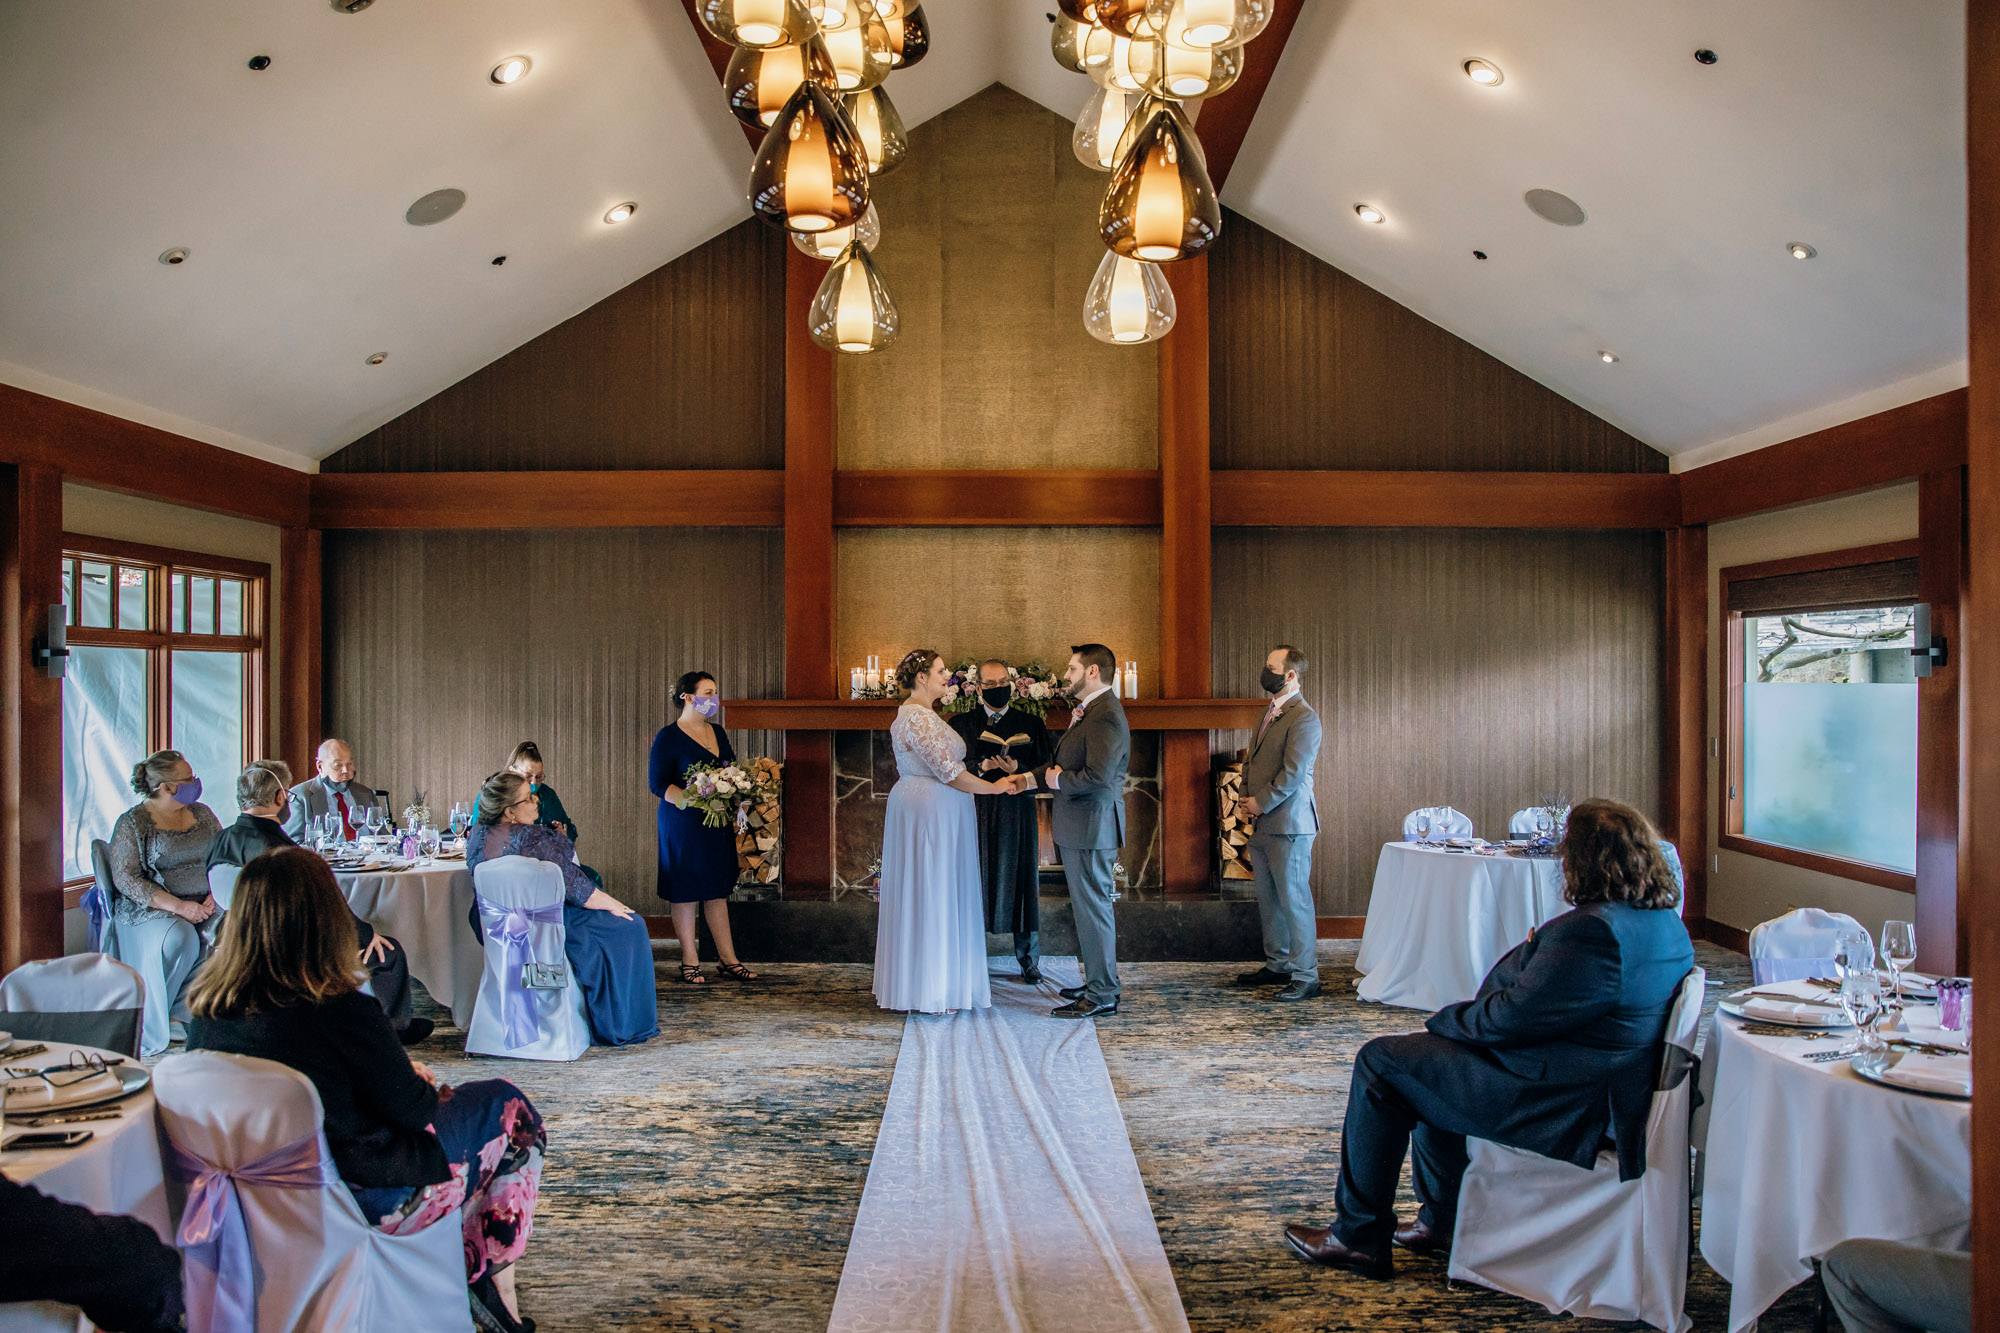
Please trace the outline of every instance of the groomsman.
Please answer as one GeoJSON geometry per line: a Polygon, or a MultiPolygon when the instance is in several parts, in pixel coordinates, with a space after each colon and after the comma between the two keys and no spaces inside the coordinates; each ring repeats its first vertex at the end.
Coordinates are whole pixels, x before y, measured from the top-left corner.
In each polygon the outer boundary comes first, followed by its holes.
{"type": "Polygon", "coordinates": [[[1118,1013],[1119,992],[1113,910],[1114,864],[1125,837],[1124,789],[1130,758],[1130,731],[1123,709],[1111,689],[1117,661],[1108,646],[1092,643],[1074,646],[1063,680],[1074,701],[1070,725],[1056,744],[1052,762],[1029,772],[1029,788],[1040,786],[1054,792],[1052,829],[1070,891],[1085,985],[1060,992],[1070,1003],[1051,1011],[1057,1017],[1079,1019],[1118,1013]]]}
{"type": "MultiPolygon", "coordinates": [[[[987,929],[989,933],[1011,932],[1023,981],[1039,984],[1039,867],[1036,798],[1027,792],[974,796],[987,929]]],[[[989,781],[1046,764],[1052,755],[1046,726],[1040,718],[1013,706],[1014,688],[1006,662],[991,658],[979,666],[979,703],[948,720],[966,744],[968,768],[989,781]]]]}
{"type": "Polygon", "coordinates": [[[1303,1001],[1321,993],[1316,954],[1316,918],[1310,884],[1311,852],[1319,827],[1314,786],[1314,769],[1322,738],[1321,720],[1300,694],[1300,680],[1308,665],[1307,657],[1294,646],[1280,645],[1269,653],[1259,681],[1273,699],[1243,757],[1242,807],[1256,822],[1246,849],[1253,875],[1262,928],[1265,962],[1259,970],[1238,976],[1240,986],[1281,985],[1277,1001],[1303,1001]]]}

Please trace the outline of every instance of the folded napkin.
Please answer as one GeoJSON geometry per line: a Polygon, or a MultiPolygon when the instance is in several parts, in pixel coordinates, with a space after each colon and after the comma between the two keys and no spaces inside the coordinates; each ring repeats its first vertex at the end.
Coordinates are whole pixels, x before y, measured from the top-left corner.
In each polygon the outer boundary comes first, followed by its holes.
{"type": "Polygon", "coordinates": [[[1884,1075],[1885,1081],[1922,1091],[1966,1097],[1971,1095],[1971,1061],[1960,1057],[1938,1056],[1909,1053],[1903,1055],[1884,1075]]]}
{"type": "Polygon", "coordinates": [[[4,1085],[4,1105],[9,1114],[28,1115],[55,1105],[67,1105],[81,1099],[110,1096],[122,1090],[123,1085],[116,1075],[107,1071],[97,1071],[88,1077],[71,1082],[66,1075],[56,1075],[64,1086],[56,1087],[40,1077],[10,1079],[4,1085]]]}
{"type": "Polygon", "coordinates": [[[1806,1023],[1825,1026],[1838,1026],[1846,1024],[1845,1014],[1838,1007],[1804,1002],[1792,1002],[1760,996],[1744,998],[1738,1005],[1745,1016],[1763,1020],[1790,1023],[1806,1023]]]}

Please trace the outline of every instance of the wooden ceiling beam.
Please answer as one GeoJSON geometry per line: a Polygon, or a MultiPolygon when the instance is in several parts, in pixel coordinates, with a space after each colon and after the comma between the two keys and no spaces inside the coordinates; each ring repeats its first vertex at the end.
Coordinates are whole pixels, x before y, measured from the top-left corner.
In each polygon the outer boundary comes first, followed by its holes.
{"type": "Polygon", "coordinates": [[[1680,524],[1679,479],[1670,474],[1398,471],[1228,471],[1211,472],[1213,525],[1220,526],[1387,527],[1590,529],[1669,529],[1680,524]]]}

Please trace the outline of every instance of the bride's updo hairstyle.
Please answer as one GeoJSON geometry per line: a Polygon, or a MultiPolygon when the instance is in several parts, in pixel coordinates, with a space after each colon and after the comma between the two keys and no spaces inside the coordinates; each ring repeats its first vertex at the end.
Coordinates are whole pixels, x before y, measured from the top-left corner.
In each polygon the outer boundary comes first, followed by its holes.
{"type": "Polygon", "coordinates": [[[934,649],[920,648],[907,654],[898,665],[894,673],[897,683],[906,693],[913,690],[916,680],[928,672],[934,662],[940,659],[941,654],[934,649]]]}

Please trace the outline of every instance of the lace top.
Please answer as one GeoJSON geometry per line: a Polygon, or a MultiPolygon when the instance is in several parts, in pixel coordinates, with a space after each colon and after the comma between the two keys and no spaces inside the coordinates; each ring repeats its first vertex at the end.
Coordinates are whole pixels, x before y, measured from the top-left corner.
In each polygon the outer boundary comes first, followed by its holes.
{"type": "Polygon", "coordinates": [[[509,855],[524,856],[554,864],[563,872],[566,901],[581,907],[598,887],[584,874],[576,859],[573,841],[558,831],[541,824],[480,824],[469,831],[466,840],[467,869],[475,869],[481,862],[509,855]]]}
{"type": "Polygon", "coordinates": [[[966,744],[942,717],[929,708],[906,703],[899,710],[890,731],[899,774],[903,776],[926,777],[948,784],[965,770],[966,744]]]}
{"type": "Polygon", "coordinates": [[[168,915],[150,904],[156,890],[199,903],[208,896],[207,863],[210,844],[220,831],[219,821],[205,805],[197,803],[189,807],[196,822],[187,830],[173,831],[158,828],[143,803],[127,809],[115,823],[109,843],[109,861],[116,894],[109,905],[115,920],[131,922],[168,915]]]}

